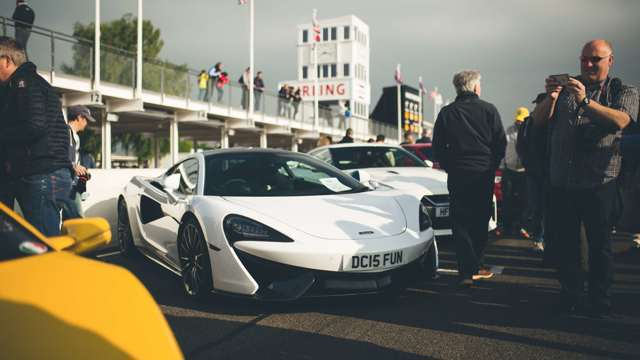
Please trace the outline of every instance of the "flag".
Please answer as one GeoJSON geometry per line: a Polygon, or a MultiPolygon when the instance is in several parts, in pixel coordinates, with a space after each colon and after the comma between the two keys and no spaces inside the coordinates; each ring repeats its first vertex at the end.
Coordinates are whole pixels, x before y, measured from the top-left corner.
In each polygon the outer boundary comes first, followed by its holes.
{"type": "Polygon", "coordinates": [[[418,79],[419,87],[421,95],[425,93],[426,93],[424,86],[423,80],[421,75],[420,77],[419,75],[418,79]]]}
{"type": "Polygon", "coordinates": [[[438,92],[438,88],[436,86],[433,91],[430,92],[429,97],[431,99],[432,99],[435,105],[442,105],[443,103],[443,99],[442,95],[438,92]]]}
{"type": "Polygon", "coordinates": [[[238,4],[240,5],[244,5],[249,1],[247,0],[238,0],[238,4]]]}
{"type": "Polygon", "coordinates": [[[394,78],[394,79],[398,85],[401,85],[402,83],[402,79],[400,67],[400,64],[398,64],[395,71],[394,78]]]}
{"type": "Polygon", "coordinates": [[[321,39],[320,35],[321,29],[319,23],[317,19],[317,10],[313,8],[312,18],[312,22],[314,35],[314,40],[318,43],[321,39]]]}

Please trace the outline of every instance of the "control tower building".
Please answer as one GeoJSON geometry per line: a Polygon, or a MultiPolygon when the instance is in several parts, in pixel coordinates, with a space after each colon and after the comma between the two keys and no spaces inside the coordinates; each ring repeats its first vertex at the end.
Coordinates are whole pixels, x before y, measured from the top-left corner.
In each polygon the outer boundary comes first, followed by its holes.
{"type": "Polygon", "coordinates": [[[344,115],[345,111],[349,108],[350,116],[347,121],[347,126],[353,128],[356,137],[365,138],[369,135],[368,121],[371,96],[370,83],[370,41],[368,25],[354,15],[318,20],[320,31],[320,40],[317,44],[317,65],[315,61],[313,46],[316,41],[312,23],[297,25],[297,80],[281,82],[279,88],[283,83],[300,89],[303,102],[308,106],[314,102],[315,77],[318,76],[318,98],[321,108],[331,107],[332,113],[344,115]]]}

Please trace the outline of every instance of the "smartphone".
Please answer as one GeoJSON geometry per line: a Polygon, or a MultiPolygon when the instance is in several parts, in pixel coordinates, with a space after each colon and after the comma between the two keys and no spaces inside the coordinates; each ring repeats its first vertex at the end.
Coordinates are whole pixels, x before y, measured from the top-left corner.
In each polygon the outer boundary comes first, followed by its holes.
{"type": "Polygon", "coordinates": [[[570,77],[569,74],[558,74],[554,75],[550,75],[549,77],[553,79],[559,84],[562,86],[566,86],[568,83],[570,77]]]}

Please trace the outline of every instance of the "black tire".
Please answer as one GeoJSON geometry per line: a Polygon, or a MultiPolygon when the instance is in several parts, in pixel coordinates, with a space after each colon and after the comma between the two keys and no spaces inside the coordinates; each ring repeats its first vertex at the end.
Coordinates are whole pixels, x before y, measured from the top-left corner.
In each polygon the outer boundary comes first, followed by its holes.
{"type": "Polygon", "coordinates": [[[193,217],[189,217],[184,220],[179,232],[178,239],[178,250],[180,261],[183,284],[185,292],[189,297],[202,299],[207,297],[213,289],[212,270],[208,249],[202,230],[197,221],[193,217]]]}
{"type": "Polygon", "coordinates": [[[134,246],[133,238],[129,221],[128,212],[126,204],[124,200],[120,199],[118,202],[117,233],[119,244],[119,249],[121,254],[127,257],[136,257],[139,253],[135,245],[134,246]]]}
{"type": "Polygon", "coordinates": [[[435,239],[433,243],[424,257],[423,267],[426,280],[430,281],[437,280],[439,277],[437,270],[438,270],[438,262],[436,246],[435,239]]]}

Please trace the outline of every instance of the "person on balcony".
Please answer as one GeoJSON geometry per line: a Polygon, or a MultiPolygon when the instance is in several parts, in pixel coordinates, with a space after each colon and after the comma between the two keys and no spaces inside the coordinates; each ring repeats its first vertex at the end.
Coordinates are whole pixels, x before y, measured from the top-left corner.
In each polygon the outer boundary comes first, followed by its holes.
{"type": "Polygon", "coordinates": [[[254,79],[254,90],[253,88],[254,96],[254,110],[256,111],[260,111],[260,106],[262,99],[262,95],[264,91],[264,82],[262,76],[262,71],[258,71],[254,79]]]}
{"type": "Polygon", "coordinates": [[[31,33],[32,26],[34,22],[35,18],[35,14],[32,8],[28,5],[26,0],[16,0],[16,6],[12,18],[15,22],[15,40],[18,46],[25,50],[26,54],[27,43],[31,33]]]}

